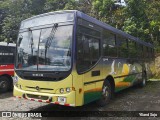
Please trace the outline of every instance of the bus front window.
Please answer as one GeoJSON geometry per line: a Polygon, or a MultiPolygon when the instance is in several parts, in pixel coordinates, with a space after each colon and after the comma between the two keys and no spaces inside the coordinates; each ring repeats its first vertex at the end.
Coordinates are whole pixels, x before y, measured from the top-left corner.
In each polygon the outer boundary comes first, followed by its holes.
{"type": "Polygon", "coordinates": [[[17,54],[17,63],[16,65],[17,69],[26,70],[31,70],[37,71],[35,70],[42,71],[66,71],[70,70],[71,66],[71,47],[72,31],[73,27],[72,25],[69,25],[65,26],[54,26],[49,28],[45,28],[38,30],[29,31],[21,33],[20,34],[20,40],[18,43],[17,54]]]}
{"type": "Polygon", "coordinates": [[[16,67],[19,69],[26,69],[30,68],[32,70],[37,70],[36,61],[38,49],[38,45],[37,47],[38,44],[40,32],[40,30],[37,30],[33,31],[28,31],[21,33],[20,32],[18,43],[17,54],[18,52],[17,58],[18,58],[16,62],[17,63],[16,67]]]}

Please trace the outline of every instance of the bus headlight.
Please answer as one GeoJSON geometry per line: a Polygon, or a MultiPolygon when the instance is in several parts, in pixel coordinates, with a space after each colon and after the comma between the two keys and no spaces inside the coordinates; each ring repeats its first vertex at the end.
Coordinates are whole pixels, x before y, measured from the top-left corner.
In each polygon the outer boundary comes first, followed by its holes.
{"type": "Polygon", "coordinates": [[[14,76],[13,79],[13,84],[16,86],[18,86],[18,83],[17,85],[18,81],[18,77],[16,76],[14,76]]]}
{"type": "Polygon", "coordinates": [[[63,92],[64,94],[64,89],[62,87],[60,90],[61,95],[63,92]]]}
{"type": "Polygon", "coordinates": [[[69,87],[67,89],[66,87],[66,92],[70,92],[71,91],[69,87]]]}

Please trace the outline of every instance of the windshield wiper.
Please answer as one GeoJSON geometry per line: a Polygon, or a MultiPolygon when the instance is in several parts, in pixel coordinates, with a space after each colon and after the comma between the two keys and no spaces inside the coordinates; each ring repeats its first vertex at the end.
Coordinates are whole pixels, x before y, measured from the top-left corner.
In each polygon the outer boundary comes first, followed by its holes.
{"type": "Polygon", "coordinates": [[[55,24],[54,25],[48,38],[47,39],[46,43],[45,44],[45,48],[49,48],[50,47],[54,37],[54,35],[57,29],[58,25],[57,23],[55,24]]]}
{"type": "Polygon", "coordinates": [[[17,45],[19,47],[23,39],[23,37],[24,36],[20,35],[18,40],[17,45]]]}
{"type": "Polygon", "coordinates": [[[47,39],[46,43],[45,44],[45,66],[46,64],[46,59],[47,51],[50,47],[52,43],[55,33],[58,27],[58,23],[54,24],[54,25],[48,38],[47,39]]]}
{"type": "Polygon", "coordinates": [[[31,54],[33,57],[33,44],[34,46],[33,38],[33,34],[31,29],[29,28],[28,27],[29,34],[30,32],[29,36],[30,40],[29,39],[31,50],[31,54]]]}

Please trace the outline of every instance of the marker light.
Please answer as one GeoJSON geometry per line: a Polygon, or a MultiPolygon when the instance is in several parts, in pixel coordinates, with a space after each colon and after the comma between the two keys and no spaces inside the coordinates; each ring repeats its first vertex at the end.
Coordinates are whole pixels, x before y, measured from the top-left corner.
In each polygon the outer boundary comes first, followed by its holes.
{"type": "Polygon", "coordinates": [[[60,90],[60,93],[64,93],[64,89],[62,87],[60,90]]]}
{"type": "Polygon", "coordinates": [[[18,78],[19,77],[15,76],[13,78],[13,84],[17,86],[18,78]]]}
{"type": "Polygon", "coordinates": [[[70,88],[68,88],[70,87],[66,88],[66,92],[70,92],[70,88]]]}

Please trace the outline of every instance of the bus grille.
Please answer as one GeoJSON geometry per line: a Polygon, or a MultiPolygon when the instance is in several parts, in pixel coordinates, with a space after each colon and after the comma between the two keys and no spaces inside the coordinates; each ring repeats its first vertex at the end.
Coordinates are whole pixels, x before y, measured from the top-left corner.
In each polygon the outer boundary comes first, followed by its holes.
{"type": "Polygon", "coordinates": [[[32,98],[44,100],[48,100],[50,98],[47,96],[35,95],[30,94],[26,94],[28,98],[32,98]]]}
{"type": "MultiPolygon", "coordinates": [[[[53,90],[55,89],[47,88],[40,88],[40,90],[53,90]]],[[[36,87],[32,87],[26,86],[28,88],[36,90],[36,87]]]]}

